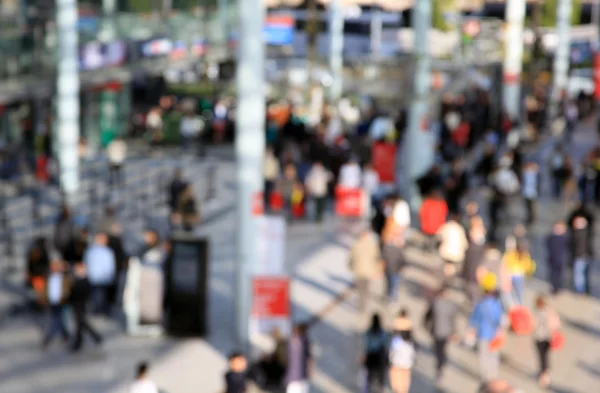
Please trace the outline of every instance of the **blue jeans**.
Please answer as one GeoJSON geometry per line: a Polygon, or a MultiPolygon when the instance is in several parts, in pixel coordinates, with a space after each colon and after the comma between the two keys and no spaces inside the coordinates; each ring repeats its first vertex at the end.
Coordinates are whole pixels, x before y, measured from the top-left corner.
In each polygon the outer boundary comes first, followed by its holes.
{"type": "Polygon", "coordinates": [[[94,311],[95,313],[100,314],[109,314],[108,293],[108,286],[104,285],[94,285],[92,288],[92,293],[91,293],[94,311]]]}
{"type": "Polygon", "coordinates": [[[588,279],[589,261],[585,258],[577,258],[575,261],[573,271],[574,288],[577,293],[584,293],[589,291],[588,284],[588,279]]]}
{"type": "Polygon", "coordinates": [[[387,283],[388,295],[390,299],[390,301],[392,301],[396,299],[401,282],[401,278],[399,273],[397,272],[388,272],[387,275],[387,283]]]}
{"type": "Polygon", "coordinates": [[[512,281],[513,292],[518,305],[523,305],[524,301],[525,285],[525,277],[523,276],[512,276],[511,282],[512,281]]]}

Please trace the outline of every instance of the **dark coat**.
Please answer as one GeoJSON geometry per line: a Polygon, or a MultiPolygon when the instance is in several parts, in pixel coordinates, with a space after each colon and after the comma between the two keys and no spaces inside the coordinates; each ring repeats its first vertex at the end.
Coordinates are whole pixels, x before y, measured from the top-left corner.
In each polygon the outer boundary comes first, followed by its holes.
{"type": "Polygon", "coordinates": [[[553,234],[547,237],[548,266],[553,270],[558,270],[563,268],[566,264],[569,258],[569,239],[567,235],[557,235],[553,234]]]}
{"type": "Polygon", "coordinates": [[[468,248],[466,252],[465,257],[462,274],[463,279],[468,282],[476,282],[477,279],[476,274],[478,267],[482,264],[484,256],[485,250],[485,246],[482,244],[478,244],[470,242],[468,248]]]}
{"type": "Polygon", "coordinates": [[[91,286],[87,278],[76,278],[73,282],[70,293],[69,302],[73,308],[77,311],[81,311],[85,310],[86,305],[89,300],[91,292],[91,286]]]}

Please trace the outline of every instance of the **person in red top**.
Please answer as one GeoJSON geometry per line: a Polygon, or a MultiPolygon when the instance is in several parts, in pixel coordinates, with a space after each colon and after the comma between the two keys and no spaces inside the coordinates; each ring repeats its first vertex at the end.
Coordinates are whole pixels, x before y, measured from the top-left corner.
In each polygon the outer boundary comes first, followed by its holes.
{"type": "MultiPolygon", "coordinates": [[[[420,220],[422,232],[428,237],[434,239],[439,229],[446,221],[448,213],[448,206],[440,190],[434,190],[423,202],[420,211],[420,220]]],[[[428,243],[428,248],[434,247],[433,240],[428,243]]]]}

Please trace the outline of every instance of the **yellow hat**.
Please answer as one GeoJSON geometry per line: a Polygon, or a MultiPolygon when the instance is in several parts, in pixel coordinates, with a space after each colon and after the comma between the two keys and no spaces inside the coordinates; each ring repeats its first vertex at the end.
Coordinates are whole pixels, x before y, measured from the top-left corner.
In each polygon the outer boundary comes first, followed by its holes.
{"type": "Polygon", "coordinates": [[[491,272],[487,272],[482,278],[480,284],[482,289],[487,292],[491,292],[497,289],[497,278],[495,274],[491,272]]]}

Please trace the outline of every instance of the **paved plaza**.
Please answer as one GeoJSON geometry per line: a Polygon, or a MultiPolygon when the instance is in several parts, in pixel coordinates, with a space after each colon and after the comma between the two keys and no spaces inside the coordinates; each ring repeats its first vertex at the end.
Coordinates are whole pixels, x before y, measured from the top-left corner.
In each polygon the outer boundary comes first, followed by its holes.
{"type": "MultiPolygon", "coordinates": [[[[40,334],[35,322],[22,316],[0,325],[0,390],[4,393],[124,393],[139,360],[150,360],[153,365],[151,376],[166,393],[221,393],[226,354],[235,348],[232,338],[234,324],[235,212],[225,208],[218,216],[201,227],[198,232],[210,238],[210,333],[206,339],[177,340],[169,338],[151,339],[126,337],[118,323],[95,320],[107,338],[103,352],[90,351],[76,356],[66,353],[58,342],[46,353],[40,351],[40,334]]],[[[293,277],[292,296],[294,321],[302,321],[319,312],[350,285],[352,278],[348,270],[348,248],[354,237],[352,226],[330,217],[320,227],[310,223],[298,223],[290,226],[286,249],[286,264],[293,277]]],[[[439,392],[466,393],[476,392],[478,370],[476,353],[457,344],[450,346],[450,364],[439,389],[434,386],[434,359],[430,349],[430,338],[420,325],[426,306],[425,293],[437,284],[436,272],[441,262],[433,255],[422,252],[417,245],[406,250],[410,261],[397,302],[392,307],[384,308],[378,303],[378,295],[383,289],[383,282],[374,283],[370,311],[381,313],[388,324],[400,308],[407,307],[416,327],[416,339],[421,345],[415,368],[411,393],[439,392]]],[[[550,301],[562,318],[566,341],[565,349],[552,355],[553,393],[596,393],[600,384],[600,273],[596,267],[593,280],[595,297],[588,298],[564,292],[550,301]]],[[[310,331],[316,357],[316,367],[312,380],[312,393],[358,393],[359,360],[362,346],[361,336],[368,316],[357,311],[354,299],[349,298],[324,316],[310,331]]],[[[503,353],[502,375],[528,393],[541,393],[536,384],[537,360],[532,338],[510,335],[503,353]]],[[[538,263],[538,272],[528,283],[527,304],[531,306],[534,294],[547,291],[544,240],[554,220],[565,216],[568,207],[544,198],[541,202],[539,222],[532,228],[530,236],[534,257],[538,263]]],[[[580,155],[584,148],[596,143],[595,134],[586,128],[576,134],[573,149],[580,155]]],[[[531,156],[543,164],[552,148],[551,142],[543,142],[542,147],[531,156]]],[[[233,188],[228,188],[235,178],[231,169],[222,181],[222,191],[235,197],[233,188]]],[[[485,196],[478,193],[474,196],[485,206],[485,196]]],[[[455,301],[462,301],[462,295],[454,293],[455,301]]],[[[459,323],[459,329],[465,325],[465,316],[459,323]]],[[[10,299],[10,294],[2,292],[3,299],[10,299]]],[[[547,175],[543,185],[547,189],[547,175]]]]}

